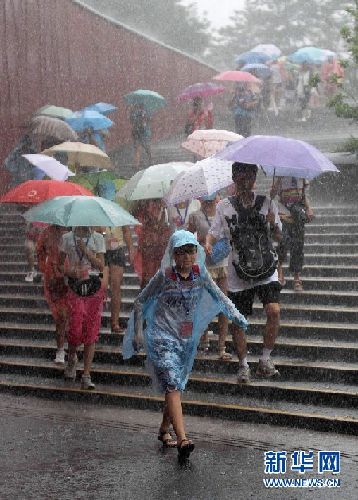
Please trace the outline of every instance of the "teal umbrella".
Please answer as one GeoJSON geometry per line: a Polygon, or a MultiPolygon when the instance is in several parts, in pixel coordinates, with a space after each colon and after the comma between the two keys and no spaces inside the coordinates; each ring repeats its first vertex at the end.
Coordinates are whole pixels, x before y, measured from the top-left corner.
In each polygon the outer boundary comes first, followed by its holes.
{"type": "Polygon", "coordinates": [[[142,89],[139,89],[135,91],[122,96],[127,105],[143,104],[148,112],[154,112],[160,109],[166,105],[166,99],[158,93],[154,91],[142,89]]]}
{"type": "Polygon", "coordinates": [[[86,226],[84,227],[99,226],[107,226],[114,227],[140,224],[132,215],[117,204],[100,197],[74,196],[59,196],[38,205],[24,214],[25,219],[29,222],[42,222],[67,227],[86,226]]]}

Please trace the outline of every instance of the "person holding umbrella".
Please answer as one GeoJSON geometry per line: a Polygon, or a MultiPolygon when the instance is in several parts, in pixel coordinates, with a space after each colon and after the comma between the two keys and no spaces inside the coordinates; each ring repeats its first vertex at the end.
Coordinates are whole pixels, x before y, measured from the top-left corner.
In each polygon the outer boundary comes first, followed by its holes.
{"type": "Polygon", "coordinates": [[[136,169],[138,169],[141,161],[141,151],[144,150],[147,155],[149,165],[153,164],[152,163],[151,148],[150,143],[151,135],[150,122],[151,118],[143,103],[138,102],[133,104],[130,111],[130,121],[132,129],[132,135],[134,147],[134,165],[136,169]]]}

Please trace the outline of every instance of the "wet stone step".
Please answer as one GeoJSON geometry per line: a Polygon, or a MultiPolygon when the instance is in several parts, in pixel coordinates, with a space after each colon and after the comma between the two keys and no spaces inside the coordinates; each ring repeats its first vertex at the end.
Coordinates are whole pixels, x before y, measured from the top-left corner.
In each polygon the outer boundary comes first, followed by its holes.
{"type": "MultiPolygon", "coordinates": [[[[26,272],[24,271],[14,271],[12,272],[8,271],[8,272],[0,270],[0,281],[15,282],[24,281],[25,275],[26,277],[26,272]]],[[[134,285],[139,283],[139,280],[137,274],[133,272],[124,272],[123,279],[123,283],[125,284],[129,284],[134,285]]]]}
{"type": "MultiPolygon", "coordinates": [[[[356,434],[358,425],[355,408],[331,408],[325,405],[309,404],[304,404],[300,402],[281,402],[279,410],[275,401],[257,399],[244,394],[226,395],[220,395],[213,393],[203,393],[188,389],[183,396],[183,408],[185,414],[207,416],[224,419],[266,423],[327,431],[339,432],[349,434],[356,434]]],[[[96,389],[92,391],[80,391],[78,382],[65,384],[61,379],[43,378],[40,382],[37,377],[4,374],[0,375],[0,390],[21,394],[28,394],[51,398],[72,399],[78,401],[91,401],[102,404],[117,404],[123,406],[137,408],[145,408],[160,411],[163,403],[163,398],[152,391],[148,385],[129,386],[124,384],[113,386],[100,383],[93,377],[96,383],[96,389]]]]}
{"type": "MultiPolygon", "coordinates": [[[[273,389],[282,382],[287,383],[294,387],[300,384],[302,380],[305,384],[314,383],[319,379],[319,384],[329,385],[334,384],[344,384],[351,396],[350,406],[358,407],[358,391],[357,382],[353,378],[355,372],[350,365],[346,364],[342,366],[332,368],[329,364],[308,362],[300,360],[285,361],[275,357],[275,366],[280,370],[280,375],[271,380],[265,380],[265,385],[273,389]],[[297,378],[293,376],[300,367],[301,376],[297,378]]],[[[144,368],[144,356],[138,356],[134,359],[123,362],[119,354],[115,355],[112,363],[103,363],[101,353],[97,353],[92,371],[95,379],[100,383],[129,385],[133,386],[146,384],[150,386],[150,378],[144,368]]],[[[62,378],[64,367],[60,367],[51,361],[40,358],[23,358],[19,356],[6,356],[0,355],[0,372],[27,375],[32,376],[62,378]]],[[[195,358],[193,377],[201,379],[200,390],[197,383],[195,388],[204,394],[208,392],[213,392],[213,378],[220,378],[224,383],[226,379],[235,381],[235,390],[242,385],[235,380],[238,368],[238,362],[220,362],[216,360],[204,359],[195,358]]],[[[254,374],[257,367],[257,357],[250,356],[249,360],[253,382],[260,382],[263,380],[254,374]]],[[[224,385],[216,387],[218,394],[225,394],[224,385]]],[[[257,397],[265,398],[264,390],[262,394],[256,394],[257,397]]],[[[275,398],[274,391],[271,396],[275,398]]]]}
{"type": "Polygon", "coordinates": [[[344,244],[334,243],[309,243],[305,242],[305,254],[311,254],[313,255],[322,253],[327,254],[337,254],[341,255],[348,254],[358,254],[358,243],[354,244],[353,243],[349,244],[349,243],[344,244]]]}
{"type": "Polygon", "coordinates": [[[341,233],[350,233],[354,234],[358,236],[358,224],[352,223],[340,222],[336,224],[322,224],[318,222],[313,222],[305,225],[305,234],[309,235],[310,234],[319,233],[324,234],[341,233]]]}
{"type": "Polygon", "coordinates": [[[352,234],[347,232],[343,232],[327,234],[315,232],[316,233],[309,233],[305,232],[305,243],[317,243],[315,244],[323,243],[342,244],[356,244],[358,240],[358,234],[352,234]]]}
{"type": "MultiPolygon", "coordinates": [[[[342,408],[285,402],[278,410],[276,401],[271,402],[259,400],[244,396],[219,396],[208,392],[203,399],[203,394],[189,390],[184,393],[183,402],[184,413],[224,419],[297,427],[350,434],[356,434],[358,427],[358,422],[355,409],[342,408]]],[[[116,404],[122,406],[160,411],[163,403],[163,398],[148,390],[148,385],[135,387],[121,386],[117,388],[97,383],[95,391],[80,391],[78,383],[70,384],[64,384],[62,380],[43,378],[41,383],[36,377],[16,375],[0,374],[0,390],[14,393],[19,395],[27,394],[50,398],[58,398],[79,401],[92,401],[98,404],[116,404]]]]}
{"type": "MultiPolygon", "coordinates": [[[[299,358],[312,361],[327,360],[336,362],[340,361],[358,363],[358,342],[326,342],[322,340],[307,340],[299,338],[286,339],[280,336],[275,343],[274,356],[286,358],[299,358]]],[[[53,359],[55,348],[55,336],[53,331],[43,331],[34,337],[30,332],[21,332],[23,336],[17,336],[16,332],[5,335],[1,334],[0,345],[0,352],[3,354],[27,356],[35,356],[53,359]]],[[[110,334],[108,330],[103,329],[98,341],[97,354],[101,351],[104,361],[109,362],[112,358],[113,353],[117,354],[122,344],[124,334],[110,334]]],[[[248,350],[250,355],[261,355],[263,346],[263,338],[259,335],[248,334],[248,350]]],[[[218,350],[218,336],[211,334],[209,338],[209,353],[202,353],[199,348],[198,356],[219,359],[218,350]]],[[[230,335],[226,342],[227,351],[232,353],[235,359],[234,346],[230,335]]]]}
{"type": "MultiPolygon", "coordinates": [[[[297,321],[293,320],[281,320],[280,325],[279,339],[306,339],[327,342],[327,346],[333,345],[337,342],[355,342],[358,337],[358,324],[342,323],[309,322],[301,319],[297,321]]],[[[25,338],[53,340],[54,336],[54,326],[52,322],[44,323],[33,321],[26,314],[25,317],[18,318],[21,322],[15,319],[12,321],[2,321],[0,324],[0,336],[10,338],[25,338]],[[26,322],[21,320],[26,319],[26,322]]],[[[112,334],[108,325],[108,320],[101,326],[99,342],[110,345],[118,345],[119,340],[116,334],[112,334]]],[[[262,316],[261,318],[250,318],[250,323],[248,333],[249,342],[252,335],[261,337],[264,330],[265,321],[262,316]]],[[[217,322],[215,319],[209,326],[209,330],[217,334],[217,322]]],[[[125,326],[125,319],[123,316],[122,321],[123,326],[125,326]]]]}

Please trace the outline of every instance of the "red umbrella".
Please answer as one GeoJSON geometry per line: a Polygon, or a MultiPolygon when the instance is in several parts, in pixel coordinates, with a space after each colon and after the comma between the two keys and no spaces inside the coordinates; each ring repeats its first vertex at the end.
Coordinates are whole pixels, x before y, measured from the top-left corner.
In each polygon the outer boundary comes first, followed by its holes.
{"type": "Polygon", "coordinates": [[[213,77],[213,79],[224,81],[249,82],[259,82],[260,80],[253,75],[248,72],[244,71],[236,71],[232,70],[234,71],[226,71],[219,74],[213,77]]]}
{"type": "Polygon", "coordinates": [[[69,196],[76,195],[93,196],[93,193],[79,184],[68,182],[53,180],[30,180],[19,185],[12,189],[0,198],[0,202],[5,203],[30,204],[37,204],[57,196],[69,196]]]}

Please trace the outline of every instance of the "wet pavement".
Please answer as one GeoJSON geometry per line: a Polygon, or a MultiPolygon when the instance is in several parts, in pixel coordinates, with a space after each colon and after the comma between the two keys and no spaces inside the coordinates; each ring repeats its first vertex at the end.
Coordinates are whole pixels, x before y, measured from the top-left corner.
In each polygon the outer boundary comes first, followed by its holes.
{"type": "MultiPolygon", "coordinates": [[[[156,438],[160,417],[160,413],[64,401],[51,401],[27,397],[18,397],[2,394],[0,404],[0,444],[2,452],[0,458],[0,500],[26,499],[129,499],[162,500],[170,498],[191,499],[283,498],[288,499],[355,499],[358,483],[358,438],[339,435],[245,423],[222,421],[216,419],[193,417],[186,417],[188,434],[195,440],[196,448],[188,464],[181,466],[176,461],[176,450],[162,450],[156,438]],[[341,488],[265,489],[263,479],[271,476],[264,474],[264,452],[271,450],[292,452],[297,449],[314,451],[337,450],[341,451],[341,474],[334,476],[341,479],[341,488]]],[[[291,471],[275,477],[306,478],[319,477],[317,471],[301,474],[291,471]]],[[[333,477],[331,473],[326,473],[325,477],[333,477]]]]}

